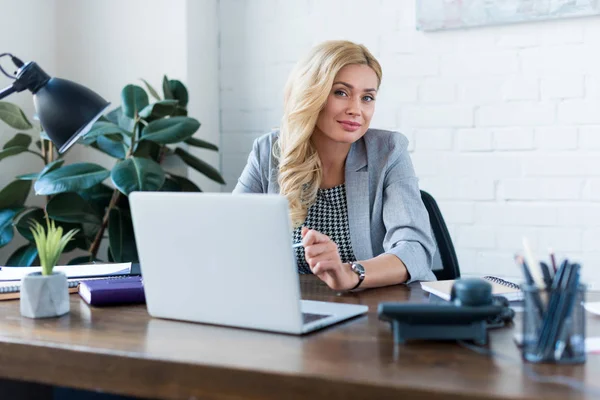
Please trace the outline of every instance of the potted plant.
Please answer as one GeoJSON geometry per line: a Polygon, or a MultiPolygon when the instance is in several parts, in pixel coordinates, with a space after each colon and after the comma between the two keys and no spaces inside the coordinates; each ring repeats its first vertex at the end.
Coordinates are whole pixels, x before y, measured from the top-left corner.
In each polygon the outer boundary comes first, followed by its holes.
{"type": "Polygon", "coordinates": [[[79,145],[93,148],[113,158],[115,162],[110,170],[92,162],[82,162],[67,164],[41,129],[33,125],[17,105],[0,101],[0,119],[18,132],[0,148],[0,159],[32,155],[39,159],[27,164],[33,168],[0,189],[0,248],[7,245],[19,234],[28,242],[18,248],[4,260],[0,260],[0,265],[29,266],[38,264],[38,252],[27,222],[34,219],[42,224],[47,216],[66,232],[76,228],[78,232],[65,249],[65,254],[77,249],[85,251],[85,255],[71,258],[68,264],[78,264],[94,261],[134,262],[138,260],[128,199],[128,195],[133,191],[202,191],[199,187],[182,174],[169,168],[173,160],[199,172],[216,182],[225,183],[219,171],[190,152],[191,146],[217,152],[219,147],[194,136],[200,125],[199,121],[187,116],[188,91],[181,81],[168,79],[165,75],[162,84],[162,96],[144,80],[144,86],[126,85],[121,92],[121,105],[96,122],[92,129],[79,141],[79,145]],[[26,203],[32,187],[37,195],[43,196],[45,204],[41,207],[26,203]],[[102,240],[108,241],[107,253],[98,254],[102,240]]]}
{"type": "Polygon", "coordinates": [[[20,311],[23,316],[31,318],[46,318],[64,315],[69,312],[70,307],[67,276],[62,272],[53,270],[67,244],[77,233],[79,229],[74,229],[63,235],[63,228],[46,218],[47,230],[37,221],[30,221],[30,229],[34,239],[41,265],[41,272],[34,272],[24,276],[21,283],[20,311]]]}

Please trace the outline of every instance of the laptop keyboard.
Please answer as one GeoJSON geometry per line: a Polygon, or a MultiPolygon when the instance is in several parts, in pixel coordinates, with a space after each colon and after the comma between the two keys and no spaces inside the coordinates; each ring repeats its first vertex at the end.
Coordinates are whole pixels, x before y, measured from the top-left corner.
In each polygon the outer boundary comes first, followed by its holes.
{"type": "Polygon", "coordinates": [[[331,315],[317,314],[303,312],[302,314],[303,318],[303,323],[305,324],[319,320],[330,316],[331,315]]]}

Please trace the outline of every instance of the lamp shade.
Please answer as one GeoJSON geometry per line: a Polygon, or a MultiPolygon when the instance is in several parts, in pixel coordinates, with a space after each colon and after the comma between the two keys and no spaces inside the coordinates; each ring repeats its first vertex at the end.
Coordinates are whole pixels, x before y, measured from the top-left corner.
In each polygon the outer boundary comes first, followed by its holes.
{"type": "Polygon", "coordinates": [[[34,104],[43,129],[58,149],[60,153],[64,152],[89,130],[108,108],[110,103],[88,88],[68,80],[57,78],[50,78],[34,92],[34,104]]]}

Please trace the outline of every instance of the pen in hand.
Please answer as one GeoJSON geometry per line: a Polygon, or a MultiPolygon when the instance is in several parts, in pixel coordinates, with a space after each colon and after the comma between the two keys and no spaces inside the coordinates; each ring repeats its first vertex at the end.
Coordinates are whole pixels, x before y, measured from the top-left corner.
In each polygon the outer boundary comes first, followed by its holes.
{"type": "Polygon", "coordinates": [[[301,242],[297,242],[299,243],[294,243],[292,246],[292,248],[296,248],[303,247],[303,243],[301,242]]]}

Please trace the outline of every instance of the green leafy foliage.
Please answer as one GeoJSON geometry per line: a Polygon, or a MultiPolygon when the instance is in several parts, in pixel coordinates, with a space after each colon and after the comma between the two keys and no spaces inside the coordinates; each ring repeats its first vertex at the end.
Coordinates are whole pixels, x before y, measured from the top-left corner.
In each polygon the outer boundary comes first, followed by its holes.
{"type": "Polygon", "coordinates": [[[134,191],[155,191],[161,188],[165,180],[165,174],[161,166],[157,162],[146,158],[132,157],[117,164],[112,170],[111,177],[114,186],[120,190],[123,194],[127,195],[134,191]]]}
{"type": "Polygon", "coordinates": [[[51,275],[54,267],[55,267],[63,251],[71,239],[77,234],[78,230],[74,229],[63,235],[63,228],[56,226],[54,222],[47,219],[47,230],[39,222],[35,221],[31,222],[31,231],[33,235],[38,254],[42,268],[42,275],[51,275]]]}
{"type": "Polygon", "coordinates": [[[0,120],[4,121],[8,125],[13,128],[17,129],[26,130],[33,128],[33,127],[27,118],[22,110],[17,106],[11,103],[5,102],[0,101],[0,120]]]}
{"type": "Polygon", "coordinates": [[[194,136],[200,127],[200,122],[188,115],[189,92],[181,81],[169,79],[164,75],[162,82],[162,95],[142,78],[143,85],[126,85],[121,92],[121,105],[101,117],[78,143],[96,150],[114,159],[116,164],[110,169],[90,162],[66,163],[40,127],[34,127],[19,107],[10,103],[0,102],[0,120],[17,130],[9,140],[0,144],[0,160],[26,153],[36,154],[44,163],[28,166],[29,173],[20,175],[0,190],[0,247],[7,245],[18,235],[28,241],[13,252],[3,264],[28,266],[39,262],[51,265],[56,254],[49,251],[46,245],[41,251],[37,241],[44,239],[62,252],[80,249],[87,251],[86,255],[73,257],[69,263],[75,264],[104,259],[108,261],[138,261],[128,196],[132,191],[158,191],[201,192],[200,188],[188,178],[172,174],[162,165],[166,157],[174,157],[216,182],[225,183],[218,170],[185,149],[189,146],[218,152],[218,146],[194,136]],[[26,204],[33,185],[36,195],[44,196],[45,205],[32,207],[26,204]],[[108,238],[108,253],[98,256],[99,242],[108,238]],[[57,239],[58,232],[69,232],[66,244],[57,239]]]}

